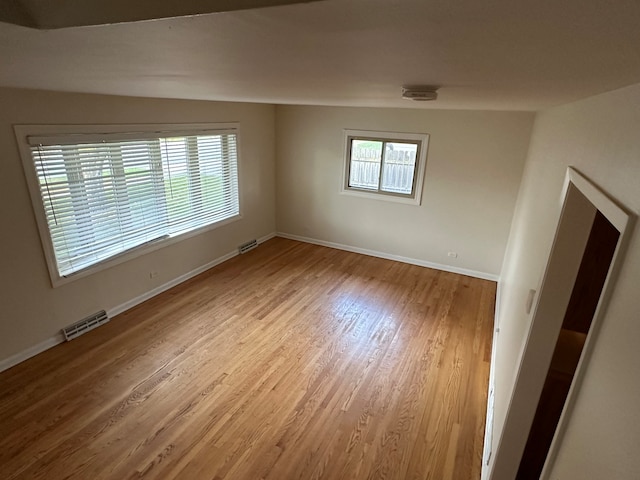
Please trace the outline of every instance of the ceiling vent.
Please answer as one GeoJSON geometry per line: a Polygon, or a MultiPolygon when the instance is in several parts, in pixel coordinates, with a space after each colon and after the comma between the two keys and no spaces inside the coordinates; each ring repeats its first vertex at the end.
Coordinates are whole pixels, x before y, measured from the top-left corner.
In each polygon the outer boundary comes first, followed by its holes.
{"type": "Polygon", "coordinates": [[[438,95],[437,91],[439,87],[433,86],[404,86],[402,89],[402,98],[405,99],[417,101],[432,101],[437,99],[438,95]]]}

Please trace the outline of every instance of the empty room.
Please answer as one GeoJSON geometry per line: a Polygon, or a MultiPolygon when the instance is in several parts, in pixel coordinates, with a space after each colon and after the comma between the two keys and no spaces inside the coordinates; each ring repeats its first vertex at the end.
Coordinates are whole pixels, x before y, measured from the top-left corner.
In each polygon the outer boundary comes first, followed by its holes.
{"type": "Polygon", "coordinates": [[[0,3],[0,468],[1,479],[185,479],[190,480],[425,479],[442,480],[611,479],[634,480],[640,477],[640,379],[638,375],[640,324],[640,248],[637,223],[640,202],[640,5],[636,2],[438,2],[430,0],[279,0],[154,2],[13,0],[0,3]]]}

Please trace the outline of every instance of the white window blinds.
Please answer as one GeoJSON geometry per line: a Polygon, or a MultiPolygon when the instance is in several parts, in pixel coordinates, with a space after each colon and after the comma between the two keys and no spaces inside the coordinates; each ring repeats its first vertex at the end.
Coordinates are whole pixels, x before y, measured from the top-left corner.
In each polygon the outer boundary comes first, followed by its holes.
{"type": "Polygon", "coordinates": [[[237,156],[237,131],[231,130],[184,135],[135,134],[117,135],[69,135],[57,137],[28,137],[45,214],[59,276],[65,277],[145,244],[191,231],[239,215],[237,156]]]}

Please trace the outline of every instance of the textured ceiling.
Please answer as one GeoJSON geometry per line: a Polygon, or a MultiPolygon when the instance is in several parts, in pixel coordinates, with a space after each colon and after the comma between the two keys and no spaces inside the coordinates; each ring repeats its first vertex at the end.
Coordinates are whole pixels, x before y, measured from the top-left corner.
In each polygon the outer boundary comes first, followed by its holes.
{"type": "Polygon", "coordinates": [[[636,0],[596,1],[569,0],[563,1],[465,0],[329,0],[318,2],[132,23],[42,31],[0,22],[0,86],[138,96],[302,104],[522,110],[537,110],[640,82],[640,3],[636,0]],[[399,98],[403,84],[441,84],[439,101],[426,103],[410,102],[399,98]]]}

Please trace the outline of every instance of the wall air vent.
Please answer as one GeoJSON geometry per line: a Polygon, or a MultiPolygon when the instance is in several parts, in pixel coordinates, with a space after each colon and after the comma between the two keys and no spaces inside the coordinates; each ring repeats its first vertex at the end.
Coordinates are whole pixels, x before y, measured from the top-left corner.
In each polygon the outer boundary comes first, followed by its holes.
{"type": "Polygon", "coordinates": [[[86,318],[67,327],[62,330],[66,340],[69,341],[89,331],[94,329],[110,320],[105,311],[103,310],[87,317],[86,318]]]}
{"type": "Polygon", "coordinates": [[[438,86],[404,86],[402,89],[402,98],[415,101],[435,101],[438,97],[438,86]]]}
{"type": "Polygon", "coordinates": [[[254,239],[250,241],[243,244],[238,247],[239,253],[241,254],[245,253],[254,248],[258,246],[257,240],[255,239],[254,239]]]}

